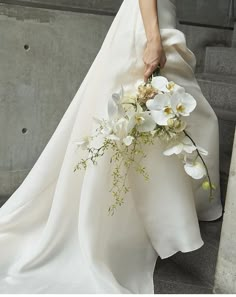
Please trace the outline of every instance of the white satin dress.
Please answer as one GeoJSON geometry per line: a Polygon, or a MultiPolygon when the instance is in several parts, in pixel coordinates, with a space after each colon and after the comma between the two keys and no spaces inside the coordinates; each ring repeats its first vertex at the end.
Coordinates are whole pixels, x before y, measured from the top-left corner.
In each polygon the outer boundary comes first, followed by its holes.
{"type": "Polygon", "coordinates": [[[176,28],[176,9],[174,0],[158,0],[159,22],[167,62],[161,74],[183,86],[196,98],[198,104],[196,109],[192,114],[188,129],[198,144],[210,151],[206,161],[213,181],[218,187],[213,202],[209,203],[207,193],[202,190],[199,182],[191,180],[184,171],[183,166],[177,157],[164,157],[161,146],[152,146],[144,163],[151,177],[147,183],[139,174],[130,172],[129,179],[132,190],[127,193],[124,205],[117,210],[114,216],[107,216],[107,209],[113,199],[109,191],[111,180],[111,167],[108,153],[100,159],[97,166],[90,165],[86,171],[73,172],[74,166],[84,154],[75,150],[74,143],[83,136],[90,134],[94,126],[93,116],[106,118],[107,114],[107,101],[113,92],[119,89],[121,84],[132,84],[143,78],[144,66],[142,59],[146,38],[139,7],[138,0],[124,0],[93,63],[51,138],[33,167],[21,185],[0,209],[0,293],[154,293],[153,273],[157,257],[166,258],[177,252],[189,252],[200,248],[204,243],[200,233],[198,220],[210,221],[219,218],[222,214],[222,209],[219,186],[219,161],[218,122],[215,114],[203,95],[194,77],[195,55],[187,48],[184,34],[176,28]]]}

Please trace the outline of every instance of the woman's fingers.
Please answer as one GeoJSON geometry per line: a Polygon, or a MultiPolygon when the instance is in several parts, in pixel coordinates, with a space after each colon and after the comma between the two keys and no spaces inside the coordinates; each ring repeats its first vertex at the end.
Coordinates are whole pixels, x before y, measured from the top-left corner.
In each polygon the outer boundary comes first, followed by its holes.
{"type": "Polygon", "coordinates": [[[165,53],[163,49],[162,44],[154,42],[148,42],[146,47],[144,51],[143,57],[143,61],[145,65],[144,76],[144,80],[146,83],[148,79],[152,74],[158,67],[162,68],[164,67],[166,62],[166,58],[165,53]]]}
{"type": "Polygon", "coordinates": [[[160,61],[160,68],[164,68],[164,67],[166,63],[166,59],[167,61],[165,54],[162,54],[160,61]]]}
{"type": "Polygon", "coordinates": [[[159,61],[158,63],[147,65],[149,64],[145,64],[144,77],[144,81],[147,82],[148,78],[151,76],[155,69],[157,69],[158,65],[159,67],[159,61]]]}

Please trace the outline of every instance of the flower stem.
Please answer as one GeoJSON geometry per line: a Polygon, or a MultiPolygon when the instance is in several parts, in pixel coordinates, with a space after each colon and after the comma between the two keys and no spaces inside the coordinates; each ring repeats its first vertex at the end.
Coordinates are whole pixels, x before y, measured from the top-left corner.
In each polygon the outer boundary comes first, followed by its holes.
{"type": "Polygon", "coordinates": [[[184,130],[183,129],[184,134],[188,137],[196,148],[197,153],[203,164],[206,170],[207,177],[210,185],[210,199],[212,199],[213,195],[213,189],[211,180],[208,168],[202,156],[199,151],[195,142],[189,134],[184,130]]]}

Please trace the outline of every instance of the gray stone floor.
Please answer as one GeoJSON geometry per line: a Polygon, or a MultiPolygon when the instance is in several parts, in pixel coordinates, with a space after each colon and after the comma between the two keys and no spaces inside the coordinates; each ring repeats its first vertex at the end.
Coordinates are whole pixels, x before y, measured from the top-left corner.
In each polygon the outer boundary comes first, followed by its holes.
{"type": "Polygon", "coordinates": [[[154,275],[155,293],[158,294],[213,294],[213,290],[215,270],[216,263],[222,222],[222,218],[209,222],[200,222],[201,232],[204,244],[201,248],[195,251],[186,253],[179,252],[168,258],[162,260],[158,258],[154,275]]]}

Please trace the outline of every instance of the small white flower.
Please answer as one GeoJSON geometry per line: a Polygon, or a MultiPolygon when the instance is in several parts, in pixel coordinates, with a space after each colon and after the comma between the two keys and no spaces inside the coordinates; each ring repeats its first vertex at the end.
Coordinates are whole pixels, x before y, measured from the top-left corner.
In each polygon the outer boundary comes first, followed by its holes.
{"type": "Polygon", "coordinates": [[[89,136],[84,136],[81,140],[77,141],[75,141],[75,144],[79,147],[84,150],[86,150],[88,146],[89,145],[92,138],[89,136]]]}
{"type": "Polygon", "coordinates": [[[187,174],[193,178],[196,179],[200,179],[206,175],[206,170],[203,164],[199,162],[196,162],[192,163],[186,163],[184,166],[184,168],[187,174]]]}
{"type": "Polygon", "coordinates": [[[155,122],[159,125],[163,126],[167,126],[168,124],[168,119],[175,117],[175,115],[172,109],[171,104],[171,100],[170,95],[166,94],[157,94],[153,99],[147,100],[146,104],[147,108],[151,111],[151,114],[155,122]]]}
{"type": "Polygon", "coordinates": [[[134,138],[135,137],[128,135],[130,136],[125,137],[123,140],[124,144],[127,146],[131,145],[134,138]]]}

